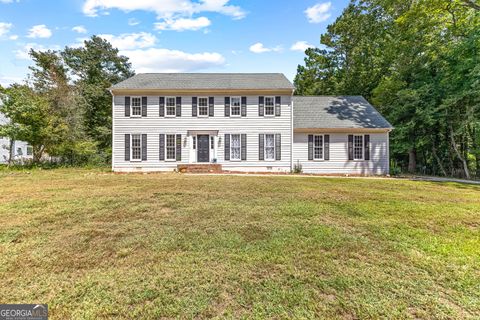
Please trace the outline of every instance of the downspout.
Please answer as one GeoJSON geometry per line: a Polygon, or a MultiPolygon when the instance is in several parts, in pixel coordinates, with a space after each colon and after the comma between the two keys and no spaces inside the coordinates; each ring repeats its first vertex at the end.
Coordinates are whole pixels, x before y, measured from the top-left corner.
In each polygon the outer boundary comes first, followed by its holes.
{"type": "Polygon", "coordinates": [[[112,97],[112,147],[111,162],[112,171],[114,171],[114,161],[115,157],[114,153],[115,147],[114,145],[115,141],[115,120],[114,99],[114,95],[111,89],[109,89],[109,91],[112,97]]]}
{"type": "Polygon", "coordinates": [[[294,131],[293,125],[294,107],[294,103],[293,98],[295,89],[292,89],[291,100],[291,110],[290,129],[290,139],[291,137],[290,146],[290,167],[292,173],[293,171],[293,143],[294,135],[293,131],[294,131]]]}

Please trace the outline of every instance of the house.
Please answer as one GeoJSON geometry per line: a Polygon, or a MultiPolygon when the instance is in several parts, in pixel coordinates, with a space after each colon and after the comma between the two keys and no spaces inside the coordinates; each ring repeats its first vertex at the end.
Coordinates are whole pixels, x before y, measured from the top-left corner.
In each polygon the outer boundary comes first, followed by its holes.
{"type": "Polygon", "coordinates": [[[282,74],[244,73],[239,74],[223,73],[218,74],[196,73],[153,73],[149,74],[138,74],[110,88],[113,99],[113,130],[112,169],[117,172],[132,172],[171,171],[183,167],[204,165],[227,171],[256,172],[290,172],[296,166],[301,165],[304,173],[372,175],[384,175],[389,173],[389,134],[393,127],[362,97],[302,97],[294,96],[294,85],[282,74]]]}
{"type": "MultiPolygon", "coordinates": [[[[0,164],[7,164],[10,158],[15,162],[23,162],[33,158],[33,151],[32,147],[25,142],[21,141],[15,141],[11,142],[7,137],[0,136],[0,164]]],[[[4,115],[0,113],[0,125],[6,124],[8,120],[4,115]]]]}

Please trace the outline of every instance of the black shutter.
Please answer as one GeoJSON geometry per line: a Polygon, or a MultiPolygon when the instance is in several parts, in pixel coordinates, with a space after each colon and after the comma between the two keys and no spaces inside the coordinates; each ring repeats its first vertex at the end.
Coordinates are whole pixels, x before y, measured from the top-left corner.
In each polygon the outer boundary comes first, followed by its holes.
{"type": "Polygon", "coordinates": [[[147,134],[142,134],[141,139],[142,137],[142,146],[141,153],[142,161],[146,161],[147,159],[147,134]]]}
{"type": "Polygon", "coordinates": [[[313,153],[314,145],[314,136],[312,135],[308,135],[308,160],[314,160],[314,151],[313,153]]]}
{"type": "Polygon", "coordinates": [[[348,160],[354,160],[353,147],[353,135],[348,135],[348,160]]]}
{"type": "Polygon", "coordinates": [[[165,159],[165,134],[160,134],[159,137],[159,159],[160,161],[164,161],[165,159]]]}
{"type": "Polygon", "coordinates": [[[225,117],[229,117],[230,115],[230,97],[225,97],[225,109],[224,114],[225,112],[225,117]]]}
{"type": "Polygon", "coordinates": [[[198,98],[196,97],[192,97],[192,117],[197,117],[197,110],[198,98]]]}
{"type": "Polygon", "coordinates": [[[177,117],[181,117],[182,98],[180,97],[176,97],[176,115],[177,117]]]}
{"type": "Polygon", "coordinates": [[[181,134],[177,134],[176,137],[176,161],[181,161],[182,157],[181,158],[182,146],[182,141],[181,134]]]}
{"type": "Polygon", "coordinates": [[[365,152],[364,156],[365,160],[370,160],[370,135],[365,135],[364,138],[364,152],[365,152]]]}
{"type": "Polygon", "coordinates": [[[245,134],[241,134],[241,159],[242,161],[246,161],[247,159],[247,135],[245,134]]]}
{"type": "Polygon", "coordinates": [[[277,160],[281,160],[281,134],[276,134],[275,137],[275,147],[276,155],[275,159],[277,160]]]}
{"type": "Polygon", "coordinates": [[[130,97],[127,97],[126,95],[125,100],[125,117],[130,117],[130,97]]]}
{"type": "Polygon", "coordinates": [[[241,115],[242,117],[246,117],[247,115],[247,97],[241,97],[241,115]]]}
{"type": "Polygon", "coordinates": [[[264,160],[264,134],[259,134],[259,160],[264,160]]]}
{"type": "Polygon", "coordinates": [[[275,116],[281,116],[281,98],[280,96],[276,96],[275,99],[275,116]]]}
{"type": "Polygon", "coordinates": [[[142,110],[141,108],[142,117],[147,117],[147,97],[142,97],[142,110]]]}
{"type": "Polygon", "coordinates": [[[330,139],[330,135],[324,135],[324,160],[330,160],[330,151],[329,147],[330,139]]]}
{"type": "Polygon", "coordinates": [[[209,97],[209,117],[214,117],[214,97],[209,97]]]}
{"type": "Polygon", "coordinates": [[[265,97],[261,96],[259,98],[259,104],[258,108],[259,106],[258,112],[259,116],[264,116],[264,98],[265,97]]]}
{"type": "Polygon", "coordinates": [[[160,117],[164,117],[165,115],[165,97],[159,97],[159,115],[160,117]]]}
{"type": "Polygon", "coordinates": [[[125,134],[125,161],[130,161],[130,134],[125,134]]]}
{"type": "Polygon", "coordinates": [[[230,159],[230,134],[225,134],[224,139],[225,139],[224,146],[224,157],[225,161],[229,161],[230,159]]]}

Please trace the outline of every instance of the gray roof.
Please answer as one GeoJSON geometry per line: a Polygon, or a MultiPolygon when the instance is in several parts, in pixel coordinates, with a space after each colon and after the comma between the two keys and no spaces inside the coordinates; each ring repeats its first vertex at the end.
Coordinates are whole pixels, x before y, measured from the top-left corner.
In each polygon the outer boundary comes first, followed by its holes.
{"type": "Polygon", "coordinates": [[[367,100],[360,96],[293,96],[294,114],[294,129],[319,128],[355,128],[378,129],[393,129],[391,125],[367,100]]]}
{"type": "Polygon", "coordinates": [[[173,90],[227,90],[236,89],[240,90],[253,89],[261,90],[294,89],[292,84],[282,73],[142,73],[134,76],[111,87],[111,89],[150,89],[173,90]]]}

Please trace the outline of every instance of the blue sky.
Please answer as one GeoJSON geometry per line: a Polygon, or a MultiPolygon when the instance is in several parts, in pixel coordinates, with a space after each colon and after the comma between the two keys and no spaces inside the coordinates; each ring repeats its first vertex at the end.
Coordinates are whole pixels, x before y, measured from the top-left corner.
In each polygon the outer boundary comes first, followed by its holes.
{"type": "Polygon", "coordinates": [[[104,37],[120,49],[121,53],[129,57],[136,72],[284,72],[292,81],[296,71],[297,65],[303,63],[304,49],[308,46],[319,46],[319,37],[347,5],[348,0],[333,1],[323,0],[124,0],[78,0],[64,1],[42,0],[0,0],[0,84],[7,85],[15,81],[20,81],[26,77],[30,61],[27,54],[29,48],[42,49],[61,49],[65,46],[80,46],[83,40],[95,34],[104,37]]]}

